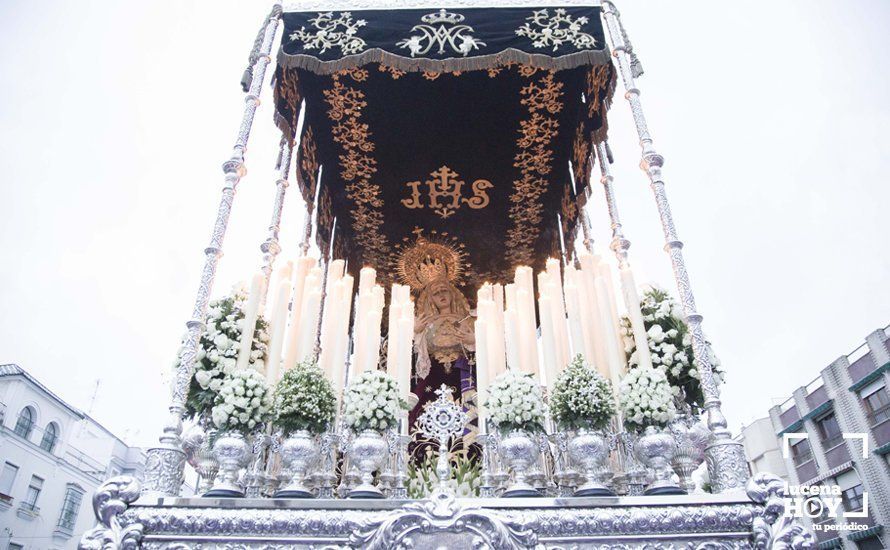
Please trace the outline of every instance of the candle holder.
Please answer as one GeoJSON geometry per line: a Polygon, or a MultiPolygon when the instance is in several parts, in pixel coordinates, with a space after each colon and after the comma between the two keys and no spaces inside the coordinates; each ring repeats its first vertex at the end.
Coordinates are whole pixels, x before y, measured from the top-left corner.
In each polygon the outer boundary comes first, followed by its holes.
{"type": "Polygon", "coordinates": [[[497,482],[495,478],[497,443],[494,435],[487,433],[478,435],[477,440],[481,446],[482,454],[482,465],[480,495],[483,498],[491,498],[496,496],[497,482]]]}
{"type": "Polygon", "coordinates": [[[319,452],[316,464],[317,469],[313,476],[313,480],[317,490],[317,494],[318,498],[334,498],[334,489],[337,478],[335,471],[336,467],[336,459],[338,435],[330,428],[319,437],[319,452]]]}
{"type": "Polygon", "coordinates": [[[648,481],[648,473],[642,463],[638,460],[634,451],[634,446],[637,439],[637,435],[626,431],[622,431],[617,436],[618,444],[624,459],[624,470],[623,475],[620,481],[625,487],[625,494],[629,496],[638,496],[643,495],[645,487],[648,481]]]}
{"type": "Polygon", "coordinates": [[[408,481],[408,470],[409,456],[408,449],[411,437],[407,435],[396,434],[396,438],[395,473],[395,478],[393,487],[391,491],[390,498],[395,499],[408,499],[407,487],[408,481]]]}
{"type": "Polygon", "coordinates": [[[577,486],[577,482],[578,472],[574,469],[572,460],[568,450],[568,446],[569,442],[573,436],[573,433],[568,431],[555,432],[550,436],[553,446],[556,451],[555,466],[553,478],[557,486],[556,492],[558,497],[565,497],[572,496],[577,486]]]}
{"type": "Polygon", "coordinates": [[[245,496],[248,498],[259,498],[263,494],[266,477],[265,472],[267,465],[267,449],[270,443],[270,437],[261,429],[252,434],[249,438],[251,453],[248,457],[249,465],[245,470],[243,478],[243,483],[245,490],[245,496]]]}

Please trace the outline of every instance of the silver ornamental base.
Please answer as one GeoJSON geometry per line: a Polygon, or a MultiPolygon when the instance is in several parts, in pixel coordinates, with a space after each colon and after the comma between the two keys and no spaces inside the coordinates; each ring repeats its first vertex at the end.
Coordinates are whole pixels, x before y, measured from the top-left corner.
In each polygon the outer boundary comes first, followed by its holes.
{"type": "Polygon", "coordinates": [[[214,456],[211,442],[216,431],[206,426],[207,422],[200,422],[190,428],[183,438],[183,449],[186,454],[186,460],[196,471],[200,475],[196,489],[196,494],[202,494],[210,490],[219,469],[219,464],[214,456]]]}
{"type": "Polygon", "coordinates": [[[671,467],[671,462],[676,451],[676,442],[673,436],[667,431],[649,425],[635,443],[634,450],[638,459],[651,470],[652,479],[646,488],[644,495],[659,495],[686,494],[672,479],[673,471],[671,467]]]}
{"type": "Polygon", "coordinates": [[[579,429],[576,435],[569,441],[568,452],[573,461],[581,466],[585,482],[575,490],[574,496],[615,496],[614,492],[609,489],[600,481],[603,465],[609,450],[607,442],[603,436],[591,430],[579,429]]]}
{"type": "Polygon", "coordinates": [[[242,433],[233,431],[219,433],[213,445],[213,454],[219,464],[219,472],[212,488],[203,496],[208,497],[233,497],[237,498],[244,497],[243,487],[238,483],[239,473],[249,452],[247,441],[242,433]]]}
{"type": "Polygon", "coordinates": [[[542,495],[527,480],[528,474],[536,459],[537,453],[537,445],[528,432],[521,430],[511,430],[504,435],[499,443],[500,455],[513,473],[513,482],[503,492],[502,497],[537,497],[542,495]]]}
{"type": "Polygon", "coordinates": [[[280,453],[288,479],[287,483],[274,494],[275,498],[310,498],[314,496],[311,490],[306,484],[306,472],[318,453],[314,436],[306,430],[298,430],[288,435],[281,446],[280,453]]]}
{"type": "Polygon", "coordinates": [[[695,491],[695,483],[692,477],[693,472],[703,463],[705,456],[704,451],[710,440],[710,432],[705,424],[699,421],[692,415],[680,415],[669,427],[677,441],[677,449],[671,464],[679,479],[680,487],[688,493],[695,491]]]}
{"type": "Polygon", "coordinates": [[[384,498],[383,494],[374,484],[374,472],[382,467],[388,451],[387,442],[381,434],[372,430],[365,430],[358,435],[352,443],[350,453],[350,460],[360,472],[360,478],[361,482],[349,491],[348,498],[372,498],[377,499],[384,498]]]}

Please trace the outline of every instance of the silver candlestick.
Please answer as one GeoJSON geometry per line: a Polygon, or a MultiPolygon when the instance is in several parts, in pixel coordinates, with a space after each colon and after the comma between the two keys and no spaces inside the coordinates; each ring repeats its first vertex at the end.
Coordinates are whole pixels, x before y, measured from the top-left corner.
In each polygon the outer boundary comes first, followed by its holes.
{"type": "Polygon", "coordinates": [[[626,41],[626,33],[619,19],[619,13],[612,2],[604,0],[602,14],[611,40],[613,55],[616,59],[621,79],[626,90],[625,97],[629,103],[641,147],[641,168],[647,175],[652,189],[665,237],[665,249],[670,257],[684,314],[692,339],[692,345],[695,358],[699,365],[701,385],[705,398],[704,408],[707,413],[708,426],[715,439],[706,451],[710,479],[715,492],[743,490],[749,477],[749,470],[742,443],[732,440],[725,416],[722,412],[718,388],[713,374],[709,349],[701,327],[702,317],[697,311],[691,285],[682,252],[683,245],[678,236],[665,190],[665,183],[662,176],[663,157],[656,151],[640,101],[640,91],[637,87],[626,41]]]}
{"type": "Polygon", "coordinates": [[[143,492],[157,495],[178,496],[183,482],[185,456],[181,448],[182,417],[185,410],[185,402],[193,374],[201,336],[204,331],[208,305],[237,187],[245,173],[244,156],[259,100],[267,67],[271,61],[270,54],[280,21],[282,7],[280,3],[276,3],[263,25],[261,43],[252,68],[245,108],[240,127],[231,156],[223,165],[225,180],[209,245],[204,250],[205,260],[191,318],[186,324],[187,330],[173,384],[168,420],[159,439],[160,446],[148,449],[143,480],[143,492]]]}

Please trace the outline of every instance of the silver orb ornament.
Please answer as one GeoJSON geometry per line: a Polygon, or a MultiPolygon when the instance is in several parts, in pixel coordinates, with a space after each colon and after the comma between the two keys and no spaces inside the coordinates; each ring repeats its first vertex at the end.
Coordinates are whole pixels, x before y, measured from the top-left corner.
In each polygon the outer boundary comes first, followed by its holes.
{"type": "Polygon", "coordinates": [[[677,442],[669,431],[652,426],[648,426],[634,444],[634,450],[637,457],[651,471],[652,481],[647,485],[644,495],[653,495],[686,494],[672,479],[673,471],[671,467],[671,462],[676,452],[677,442]]]}
{"type": "Polygon", "coordinates": [[[568,444],[568,453],[572,460],[581,466],[585,482],[574,492],[574,496],[615,496],[615,494],[600,481],[601,469],[610,449],[607,440],[600,434],[588,429],[580,429],[575,436],[571,438],[568,444]]]}
{"type": "Polygon", "coordinates": [[[349,457],[352,464],[356,466],[360,473],[361,483],[354,487],[348,494],[348,498],[384,498],[383,494],[374,484],[374,472],[382,467],[388,452],[388,444],[381,434],[372,430],[364,430],[353,440],[349,457]]]}
{"type": "Polygon", "coordinates": [[[315,437],[308,430],[297,430],[288,435],[282,443],[279,451],[287,476],[288,482],[275,493],[274,498],[310,498],[314,496],[309,487],[305,485],[306,474],[311,464],[318,454],[315,437]]]}
{"type": "Polygon", "coordinates": [[[232,497],[239,498],[244,496],[243,488],[238,482],[239,473],[249,454],[249,447],[243,434],[235,431],[227,431],[219,434],[213,445],[213,455],[219,465],[219,473],[213,487],[203,496],[208,497],[232,497]]]}
{"type": "Polygon", "coordinates": [[[542,495],[527,480],[527,476],[537,457],[538,449],[535,440],[525,430],[511,430],[504,435],[499,443],[500,455],[513,473],[513,483],[506,488],[502,496],[507,497],[536,497],[542,495]]]}

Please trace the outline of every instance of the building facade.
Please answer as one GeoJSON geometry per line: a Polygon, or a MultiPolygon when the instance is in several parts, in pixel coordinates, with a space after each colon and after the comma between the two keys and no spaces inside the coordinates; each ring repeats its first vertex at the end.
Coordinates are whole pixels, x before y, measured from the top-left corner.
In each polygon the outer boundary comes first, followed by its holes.
{"type": "Polygon", "coordinates": [[[95,524],[90,499],[95,489],[108,477],[121,474],[141,476],[145,456],[141,449],[130,447],[86,414],[66,403],[22,368],[13,364],[0,365],[0,550],[75,549],[81,533],[95,524]]]}
{"type": "Polygon", "coordinates": [[[837,515],[824,510],[812,511],[813,518],[807,518],[816,532],[821,548],[836,548],[870,550],[890,547],[890,533],[885,533],[882,527],[890,522],[890,466],[888,462],[890,445],[890,326],[873,332],[867,336],[864,343],[851,353],[840,357],[823,370],[816,380],[796,390],[791,398],[770,410],[770,419],[780,447],[788,447],[784,454],[790,484],[808,486],[819,485],[840,488],[841,509],[837,515]],[[869,527],[863,530],[838,530],[839,526],[848,525],[853,522],[869,527]]]}
{"type": "Polygon", "coordinates": [[[770,473],[778,476],[785,481],[789,481],[788,471],[784,460],[776,433],[770,418],[765,417],[756,420],[747,425],[743,426],[740,432],[739,439],[745,447],[745,451],[752,474],[763,472],[770,473]]]}

